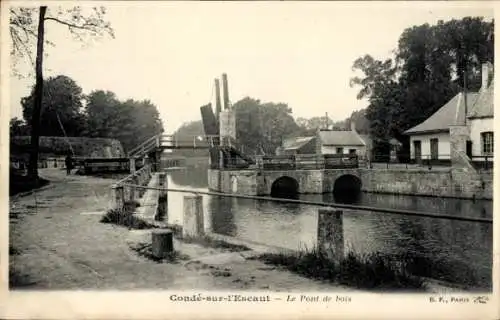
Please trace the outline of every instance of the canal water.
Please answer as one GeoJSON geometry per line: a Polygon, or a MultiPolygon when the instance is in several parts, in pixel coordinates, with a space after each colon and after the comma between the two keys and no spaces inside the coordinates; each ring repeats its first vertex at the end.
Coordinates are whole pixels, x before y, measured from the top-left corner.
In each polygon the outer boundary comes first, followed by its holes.
{"type": "MultiPolygon", "coordinates": [[[[488,224],[419,217],[411,217],[364,211],[350,211],[344,210],[344,237],[347,249],[362,254],[377,252],[386,255],[398,256],[407,261],[411,261],[409,267],[414,274],[462,285],[471,290],[491,290],[492,274],[492,225],[488,224]]],[[[203,196],[206,230],[217,233],[274,246],[292,249],[311,249],[316,245],[318,207],[314,206],[212,196],[203,196]]],[[[418,211],[485,218],[492,218],[493,208],[492,201],[478,201],[441,198],[361,193],[355,204],[375,207],[414,210],[418,211]]],[[[196,165],[183,170],[169,172],[169,187],[196,190],[207,190],[207,165],[196,165]]],[[[169,193],[169,222],[182,224],[182,193],[169,193]]],[[[335,203],[333,194],[300,195],[299,199],[335,203]]]]}

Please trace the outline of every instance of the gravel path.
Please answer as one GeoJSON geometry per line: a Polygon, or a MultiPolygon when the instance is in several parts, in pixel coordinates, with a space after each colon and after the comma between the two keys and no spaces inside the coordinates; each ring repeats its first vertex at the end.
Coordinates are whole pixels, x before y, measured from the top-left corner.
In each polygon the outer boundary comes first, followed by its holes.
{"type": "Polygon", "coordinates": [[[57,169],[42,169],[39,174],[52,182],[49,187],[25,196],[10,198],[10,274],[16,282],[15,289],[148,289],[229,290],[316,291],[345,291],[345,289],[305,278],[255,260],[247,260],[243,252],[228,252],[221,249],[208,248],[198,245],[175,242],[175,247],[186,257],[174,263],[158,263],[141,256],[131,249],[132,245],[149,241],[148,231],[133,231],[114,225],[99,223],[101,215],[110,205],[110,185],[115,180],[84,176],[66,176],[65,172],[57,169]]]}

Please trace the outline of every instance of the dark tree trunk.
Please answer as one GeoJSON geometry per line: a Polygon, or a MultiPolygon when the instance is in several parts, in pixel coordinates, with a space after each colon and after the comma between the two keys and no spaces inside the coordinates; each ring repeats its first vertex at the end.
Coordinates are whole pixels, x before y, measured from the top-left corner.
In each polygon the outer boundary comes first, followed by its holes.
{"type": "Polygon", "coordinates": [[[40,118],[42,105],[43,89],[43,56],[44,34],[44,20],[47,7],[45,6],[41,6],[39,12],[38,34],[37,39],[37,51],[35,71],[36,71],[36,79],[35,90],[34,105],[32,117],[32,123],[30,157],[28,169],[28,173],[31,178],[36,179],[38,178],[38,158],[39,146],[40,124],[40,118]]]}

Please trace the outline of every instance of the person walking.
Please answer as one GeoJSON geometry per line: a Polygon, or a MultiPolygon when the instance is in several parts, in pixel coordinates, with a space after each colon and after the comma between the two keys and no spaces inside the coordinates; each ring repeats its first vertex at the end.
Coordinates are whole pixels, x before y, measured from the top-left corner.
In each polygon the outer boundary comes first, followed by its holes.
{"type": "Polygon", "coordinates": [[[73,160],[70,153],[68,153],[65,159],[65,163],[66,167],[67,175],[70,175],[71,171],[73,167],[73,160]]]}

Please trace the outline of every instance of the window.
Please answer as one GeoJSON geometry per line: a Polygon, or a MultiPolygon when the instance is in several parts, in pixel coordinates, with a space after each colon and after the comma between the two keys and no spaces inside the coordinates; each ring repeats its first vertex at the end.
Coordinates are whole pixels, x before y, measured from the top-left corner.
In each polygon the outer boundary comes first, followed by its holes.
{"type": "Polygon", "coordinates": [[[352,154],[356,154],[357,150],[355,149],[349,149],[349,154],[354,155],[352,154]]]}
{"type": "Polygon", "coordinates": [[[493,132],[483,132],[482,134],[481,132],[482,147],[482,151],[483,155],[492,155],[493,153],[493,132]]]}
{"type": "Polygon", "coordinates": [[[336,149],[336,153],[339,154],[343,154],[343,147],[337,147],[336,149]]]}

